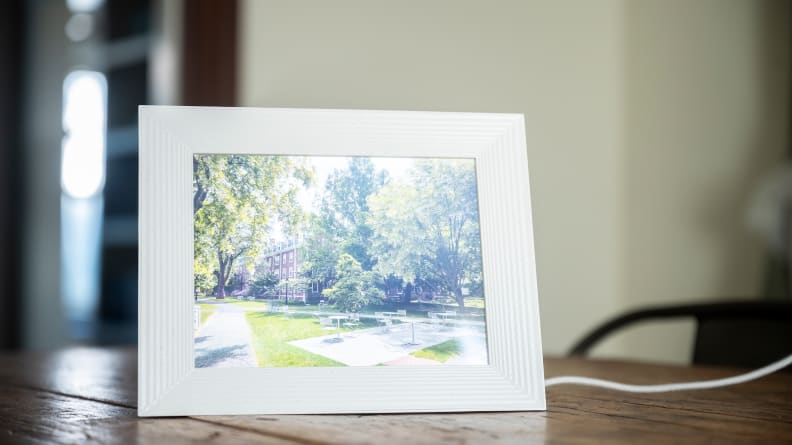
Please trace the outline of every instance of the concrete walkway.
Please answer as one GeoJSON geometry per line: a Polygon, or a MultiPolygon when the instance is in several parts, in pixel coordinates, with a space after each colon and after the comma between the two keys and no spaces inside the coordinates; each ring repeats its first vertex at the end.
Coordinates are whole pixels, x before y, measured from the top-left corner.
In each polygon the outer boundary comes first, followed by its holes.
{"type": "Polygon", "coordinates": [[[245,318],[244,309],[232,304],[217,304],[217,310],[198,331],[195,337],[195,368],[245,367],[258,367],[257,360],[252,344],[252,337],[250,328],[245,318]]]}
{"type": "Polygon", "coordinates": [[[449,360],[446,364],[487,364],[486,344],[484,334],[468,328],[455,328],[445,329],[423,323],[414,323],[416,344],[412,343],[413,333],[411,323],[401,323],[387,330],[380,327],[364,329],[348,332],[342,335],[342,341],[336,341],[336,334],[292,341],[288,343],[316,354],[321,355],[350,366],[374,366],[378,364],[410,365],[433,364],[431,360],[422,360],[407,357],[410,353],[456,338],[461,342],[462,352],[456,361],[449,360]]]}

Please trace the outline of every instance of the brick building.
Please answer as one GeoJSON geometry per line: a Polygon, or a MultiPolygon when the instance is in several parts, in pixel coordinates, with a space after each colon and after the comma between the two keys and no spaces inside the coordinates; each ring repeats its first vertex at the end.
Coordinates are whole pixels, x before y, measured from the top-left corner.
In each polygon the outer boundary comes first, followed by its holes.
{"type": "Polygon", "coordinates": [[[261,266],[275,275],[281,282],[275,295],[279,300],[290,301],[306,302],[307,296],[305,291],[301,289],[295,289],[285,281],[298,277],[300,265],[300,243],[296,240],[290,240],[290,241],[279,243],[265,251],[261,266]]]}

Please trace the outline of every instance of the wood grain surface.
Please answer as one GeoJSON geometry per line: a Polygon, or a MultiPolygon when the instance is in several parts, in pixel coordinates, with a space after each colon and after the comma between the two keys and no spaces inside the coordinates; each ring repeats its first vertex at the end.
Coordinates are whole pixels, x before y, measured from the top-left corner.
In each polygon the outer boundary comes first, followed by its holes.
{"type": "MultiPolygon", "coordinates": [[[[56,352],[0,354],[0,444],[31,443],[54,444],[94,443],[123,444],[179,444],[183,443],[308,444],[557,444],[622,443],[660,444],[665,443],[792,443],[792,373],[780,373],[745,385],[713,390],[656,394],[626,394],[600,389],[558,385],[548,390],[548,412],[475,413],[457,414],[233,416],[204,416],[192,418],[136,418],[136,350],[76,348],[56,352]]],[[[576,374],[635,383],[655,383],[719,378],[742,372],[736,369],[676,367],[612,361],[549,358],[544,361],[547,376],[576,374]]]]}

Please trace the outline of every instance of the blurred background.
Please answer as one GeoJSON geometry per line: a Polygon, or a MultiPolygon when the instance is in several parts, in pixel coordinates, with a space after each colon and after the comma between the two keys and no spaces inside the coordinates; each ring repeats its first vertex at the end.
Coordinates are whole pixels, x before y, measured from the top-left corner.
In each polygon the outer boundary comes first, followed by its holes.
{"type": "MultiPolygon", "coordinates": [[[[400,1],[342,0],[331,2],[294,0],[6,0],[0,6],[0,347],[38,350],[75,344],[134,345],[137,333],[137,105],[152,104],[385,109],[524,113],[526,118],[543,337],[546,353],[563,354],[583,335],[609,318],[641,307],[729,301],[792,302],[790,275],[792,180],[790,128],[792,32],[789,0],[628,0],[400,1]]],[[[597,345],[592,354],[689,364],[696,333],[695,319],[682,317],[630,327],[597,345]]]]}

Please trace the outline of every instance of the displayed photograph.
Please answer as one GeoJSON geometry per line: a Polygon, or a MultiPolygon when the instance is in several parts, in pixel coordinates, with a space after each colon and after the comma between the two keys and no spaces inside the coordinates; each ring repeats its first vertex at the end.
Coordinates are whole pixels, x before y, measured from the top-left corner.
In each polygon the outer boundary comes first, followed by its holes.
{"type": "Polygon", "coordinates": [[[196,368],[239,367],[423,366],[487,364],[484,294],[475,160],[471,159],[195,154],[193,162],[194,277],[194,343],[196,368]]]}

